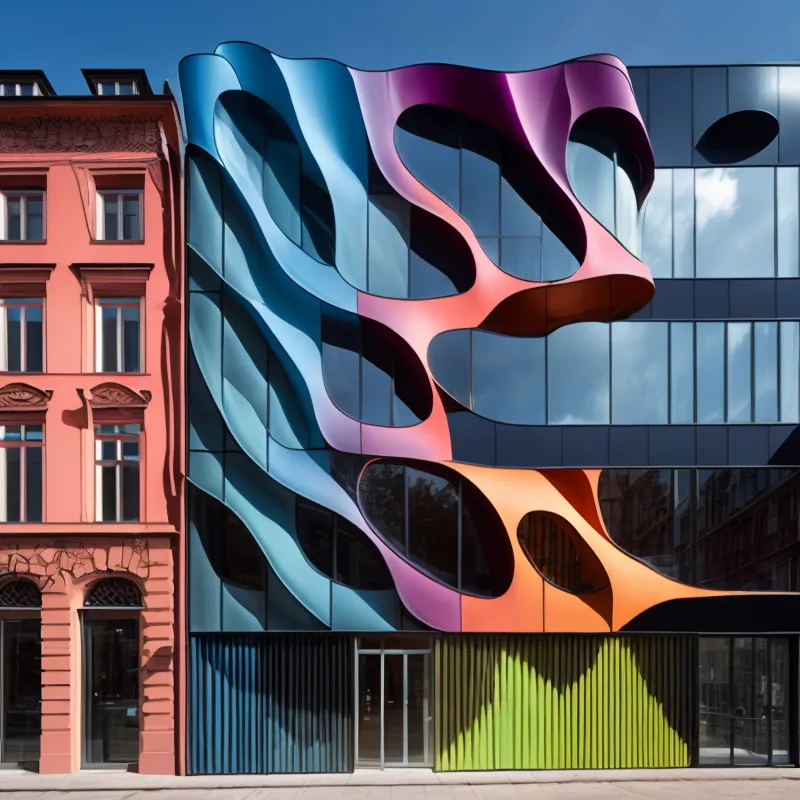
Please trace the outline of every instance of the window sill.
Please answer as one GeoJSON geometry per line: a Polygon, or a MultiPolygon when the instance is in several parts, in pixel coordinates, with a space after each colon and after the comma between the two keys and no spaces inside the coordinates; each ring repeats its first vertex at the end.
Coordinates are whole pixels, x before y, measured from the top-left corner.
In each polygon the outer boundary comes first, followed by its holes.
{"type": "Polygon", "coordinates": [[[20,240],[0,239],[0,245],[42,245],[47,244],[47,239],[37,240],[32,240],[28,239],[24,240],[20,240]]]}
{"type": "Polygon", "coordinates": [[[89,243],[100,245],[139,245],[144,244],[144,239],[130,240],[117,240],[95,239],[91,239],[89,243]]]}
{"type": "Polygon", "coordinates": [[[111,372],[95,371],[87,374],[107,377],[124,376],[149,377],[151,376],[151,373],[143,372],[111,372]]]}

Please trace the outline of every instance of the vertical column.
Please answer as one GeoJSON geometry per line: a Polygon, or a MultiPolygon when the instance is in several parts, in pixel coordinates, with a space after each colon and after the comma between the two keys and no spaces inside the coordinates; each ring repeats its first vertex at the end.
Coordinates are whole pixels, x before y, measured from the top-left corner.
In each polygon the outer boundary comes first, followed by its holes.
{"type": "Polygon", "coordinates": [[[39,769],[41,774],[69,773],[79,768],[79,738],[80,716],[78,705],[79,695],[76,678],[77,644],[73,648],[71,640],[79,635],[79,625],[62,577],[55,575],[55,584],[45,587],[42,596],[41,640],[42,656],[41,751],[39,769]]]}
{"type": "Polygon", "coordinates": [[[139,770],[140,774],[175,774],[175,692],[174,669],[175,626],[174,613],[174,576],[171,544],[168,539],[150,540],[149,549],[150,557],[149,574],[145,584],[145,608],[143,612],[141,666],[140,739],[139,770]]]}

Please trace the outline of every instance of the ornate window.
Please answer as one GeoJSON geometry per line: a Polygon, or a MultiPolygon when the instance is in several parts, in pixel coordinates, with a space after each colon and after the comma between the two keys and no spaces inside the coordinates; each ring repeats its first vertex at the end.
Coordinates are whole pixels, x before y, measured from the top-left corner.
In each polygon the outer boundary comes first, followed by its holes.
{"type": "Polygon", "coordinates": [[[109,578],[98,581],[91,587],[84,600],[84,608],[132,608],[139,609],[143,607],[143,601],[141,591],[133,581],[123,578],[109,578]]]}
{"type": "Polygon", "coordinates": [[[32,581],[24,579],[11,579],[0,584],[0,609],[20,609],[25,608],[40,609],[42,604],[41,599],[41,591],[32,581]]]}
{"type": "Polygon", "coordinates": [[[96,512],[98,521],[125,522],[138,522],[140,512],[140,441],[141,425],[134,423],[106,424],[95,425],[96,461],[96,512]]]}

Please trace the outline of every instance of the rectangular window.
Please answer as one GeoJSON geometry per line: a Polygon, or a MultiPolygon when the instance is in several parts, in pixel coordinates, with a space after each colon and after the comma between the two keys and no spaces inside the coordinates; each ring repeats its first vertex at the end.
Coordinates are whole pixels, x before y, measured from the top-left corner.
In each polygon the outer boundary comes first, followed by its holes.
{"type": "Polygon", "coordinates": [[[43,425],[0,425],[0,522],[42,522],[43,425]]]}
{"type": "Polygon", "coordinates": [[[40,95],[39,87],[35,82],[29,81],[23,82],[6,82],[0,83],[0,97],[23,96],[36,96],[40,95]]]}
{"type": "Polygon", "coordinates": [[[43,298],[0,298],[0,372],[43,372],[43,298]]]}
{"type": "Polygon", "coordinates": [[[694,378],[694,324],[690,322],[670,323],[670,423],[686,424],[694,422],[694,399],[695,395],[694,378]]]}
{"type": "Polygon", "coordinates": [[[141,428],[139,424],[103,424],[95,426],[96,466],[96,521],[123,522],[139,522],[140,506],[140,438],[141,428]]]}
{"type": "Polygon", "coordinates": [[[141,340],[142,330],[140,322],[141,312],[141,298],[114,298],[98,298],[95,308],[96,354],[96,371],[101,372],[116,372],[133,373],[142,371],[142,344],[141,340]]]}
{"type": "Polygon", "coordinates": [[[0,220],[0,238],[7,241],[44,241],[45,237],[44,214],[44,192],[36,190],[29,191],[5,191],[0,194],[0,204],[2,208],[2,214],[0,220]]]}
{"type": "Polygon", "coordinates": [[[752,346],[751,323],[727,323],[727,422],[751,422],[751,380],[752,346]]]}
{"type": "Polygon", "coordinates": [[[138,87],[135,81],[102,81],[97,83],[97,93],[102,96],[127,95],[138,94],[138,87]]]}
{"type": "Polygon", "coordinates": [[[97,217],[97,239],[107,241],[143,241],[142,217],[143,193],[136,190],[110,191],[105,191],[98,192],[97,217]]]}
{"type": "Polygon", "coordinates": [[[697,422],[703,424],[724,422],[725,410],[725,324],[720,322],[703,322],[696,325],[696,382],[697,422]]]}

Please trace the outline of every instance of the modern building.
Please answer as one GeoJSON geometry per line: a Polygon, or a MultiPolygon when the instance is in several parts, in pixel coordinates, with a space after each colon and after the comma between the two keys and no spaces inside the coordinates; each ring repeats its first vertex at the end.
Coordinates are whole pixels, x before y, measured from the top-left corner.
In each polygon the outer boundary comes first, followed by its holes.
{"type": "Polygon", "coordinates": [[[188,770],[192,773],[349,771],[356,767],[422,766],[438,770],[798,763],[800,312],[800,67],[791,65],[630,69],[613,56],[591,56],[531,72],[504,73],[433,64],[366,73],[332,61],[283,59],[251,44],[229,43],[180,63],[186,123],[188,324],[188,770]]]}
{"type": "Polygon", "coordinates": [[[136,763],[142,773],[173,773],[176,767],[174,599],[183,515],[182,276],[183,251],[180,117],[172,94],[154,95],[142,70],[84,70],[89,92],[80,96],[58,96],[42,72],[0,73],[0,763],[31,766],[47,774],[93,767],[136,763]]]}

